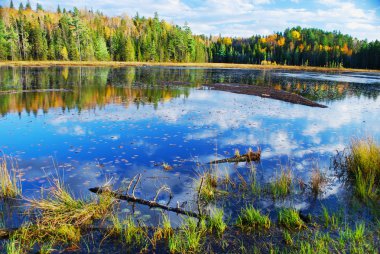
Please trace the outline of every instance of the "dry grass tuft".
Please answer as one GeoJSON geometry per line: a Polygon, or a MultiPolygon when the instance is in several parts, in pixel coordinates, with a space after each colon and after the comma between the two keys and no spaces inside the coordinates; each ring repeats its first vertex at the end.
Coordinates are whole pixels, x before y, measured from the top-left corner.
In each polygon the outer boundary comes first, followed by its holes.
{"type": "Polygon", "coordinates": [[[20,195],[21,195],[21,181],[19,177],[17,177],[17,174],[15,169],[14,162],[11,157],[10,162],[10,169],[9,167],[6,156],[5,155],[1,158],[0,165],[0,198],[14,198],[20,195]]]}
{"type": "Polygon", "coordinates": [[[322,172],[322,170],[317,167],[315,167],[312,172],[310,182],[311,190],[314,196],[318,196],[320,194],[327,183],[327,178],[324,172],[322,172]]]}

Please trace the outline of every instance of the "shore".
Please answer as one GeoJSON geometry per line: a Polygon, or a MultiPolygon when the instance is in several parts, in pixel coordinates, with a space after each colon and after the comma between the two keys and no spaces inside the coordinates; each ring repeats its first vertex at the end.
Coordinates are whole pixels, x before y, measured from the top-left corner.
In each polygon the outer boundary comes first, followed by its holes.
{"type": "Polygon", "coordinates": [[[326,72],[369,72],[380,73],[380,70],[361,69],[341,68],[314,67],[310,66],[300,66],[278,65],[269,65],[247,64],[221,63],[184,63],[162,62],[128,62],[106,61],[0,61],[0,66],[20,66],[39,67],[62,66],[89,66],[87,67],[95,66],[114,67],[137,66],[151,66],[174,67],[188,67],[211,68],[219,68],[242,69],[276,70],[303,71],[326,72]]]}

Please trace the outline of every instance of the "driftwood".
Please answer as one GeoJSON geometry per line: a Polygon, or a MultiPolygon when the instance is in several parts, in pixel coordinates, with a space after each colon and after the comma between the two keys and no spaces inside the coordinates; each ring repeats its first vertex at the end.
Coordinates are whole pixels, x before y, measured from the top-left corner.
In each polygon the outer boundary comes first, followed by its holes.
{"type": "Polygon", "coordinates": [[[176,207],[172,207],[165,205],[159,203],[154,200],[147,200],[139,198],[136,198],[135,196],[127,194],[121,194],[117,192],[113,191],[111,191],[107,188],[97,187],[96,187],[88,189],[92,192],[98,194],[107,193],[117,199],[140,204],[148,206],[151,208],[159,208],[168,211],[174,212],[178,214],[181,214],[197,218],[201,218],[201,215],[197,213],[190,211],[188,211],[183,209],[178,206],[176,207]]]}
{"type": "Polygon", "coordinates": [[[260,161],[261,153],[260,149],[258,152],[249,151],[247,154],[240,155],[229,158],[211,161],[209,164],[229,163],[246,162],[256,162],[260,161]]]}
{"type": "Polygon", "coordinates": [[[300,95],[281,90],[274,89],[273,87],[241,84],[214,83],[216,84],[205,84],[204,86],[208,87],[215,90],[224,91],[240,94],[243,94],[259,96],[265,98],[269,98],[282,101],[313,107],[327,108],[327,106],[318,103],[310,100],[300,95]]]}

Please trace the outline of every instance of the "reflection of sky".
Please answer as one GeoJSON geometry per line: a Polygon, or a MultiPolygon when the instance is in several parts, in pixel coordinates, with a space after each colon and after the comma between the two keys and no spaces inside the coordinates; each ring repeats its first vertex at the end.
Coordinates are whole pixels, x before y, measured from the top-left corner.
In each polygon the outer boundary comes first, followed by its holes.
{"type": "MultiPolygon", "coordinates": [[[[258,97],[215,91],[193,89],[187,99],[179,98],[162,104],[156,109],[150,104],[138,107],[110,104],[101,109],[83,110],[79,113],[74,111],[62,113],[59,109],[51,109],[48,114],[38,113],[36,117],[10,114],[0,119],[1,142],[0,147],[6,154],[17,156],[24,174],[24,192],[28,193],[47,183],[44,174],[61,174],[72,191],[85,196],[87,188],[100,185],[108,178],[112,178],[120,185],[123,178],[129,178],[141,172],[145,178],[140,195],[148,197],[161,183],[169,184],[176,194],[176,199],[186,200],[190,198],[191,179],[195,176],[195,161],[206,162],[212,159],[232,156],[236,147],[243,153],[247,148],[260,146],[263,152],[259,168],[263,181],[268,181],[279,167],[290,162],[294,166],[295,175],[308,179],[310,174],[312,161],[318,160],[321,167],[325,168],[329,167],[329,158],[338,150],[342,150],[353,136],[374,135],[375,139],[380,139],[380,99],[373,100],[363,97],[348,97],[339,101],[331,102],[326,109],[312,108],[258,97]],[[173,171],[165,172],[158,165],[165,161],[174,167],[173,171]],[[53,168],[52,157],[57,163],[57,169],[53,168]]],[[[326,194],[334,195],[339,189],[336,184],[330,187],[326,194]]]]}

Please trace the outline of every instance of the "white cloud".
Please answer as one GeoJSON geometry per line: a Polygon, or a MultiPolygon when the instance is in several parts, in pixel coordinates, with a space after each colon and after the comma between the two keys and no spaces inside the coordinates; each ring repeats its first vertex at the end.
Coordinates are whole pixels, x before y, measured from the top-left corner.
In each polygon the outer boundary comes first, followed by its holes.
{"type": "MultiPolygon", "coordinates": [[[[291,26],[315,27],[328,30],[338,30],[362,39],[368,38],[369,40],[380,39],[380,22],[375,10],[369,7],[365,8],[361,6],[360,2],[336,0],[319,0],[306,2],[302,5],[293,5],[300,0],[294,0],[279,7],[278,2],[271,0],[207,0],[203,1],[173,0],[135,0],[127,1],[105,0],[54,1],[46,0],[30,0],[34,7],[37,1],[47,8],[55,9],[57,4],[70,8],[75,5],[81,8],[100,10],[108,15],[116,15],[127,14],[132,17],[137,13],[146,16],[152,16],[154,12],[158,12],[160,17],[182,26],[187,21],[194,32],[198,34],[207,34],[246,37],[256,34],[267,34],[277,31],[282,31],[291,26]]],[[[17,5],[19,1],[14,1],[17,5]]]]}

